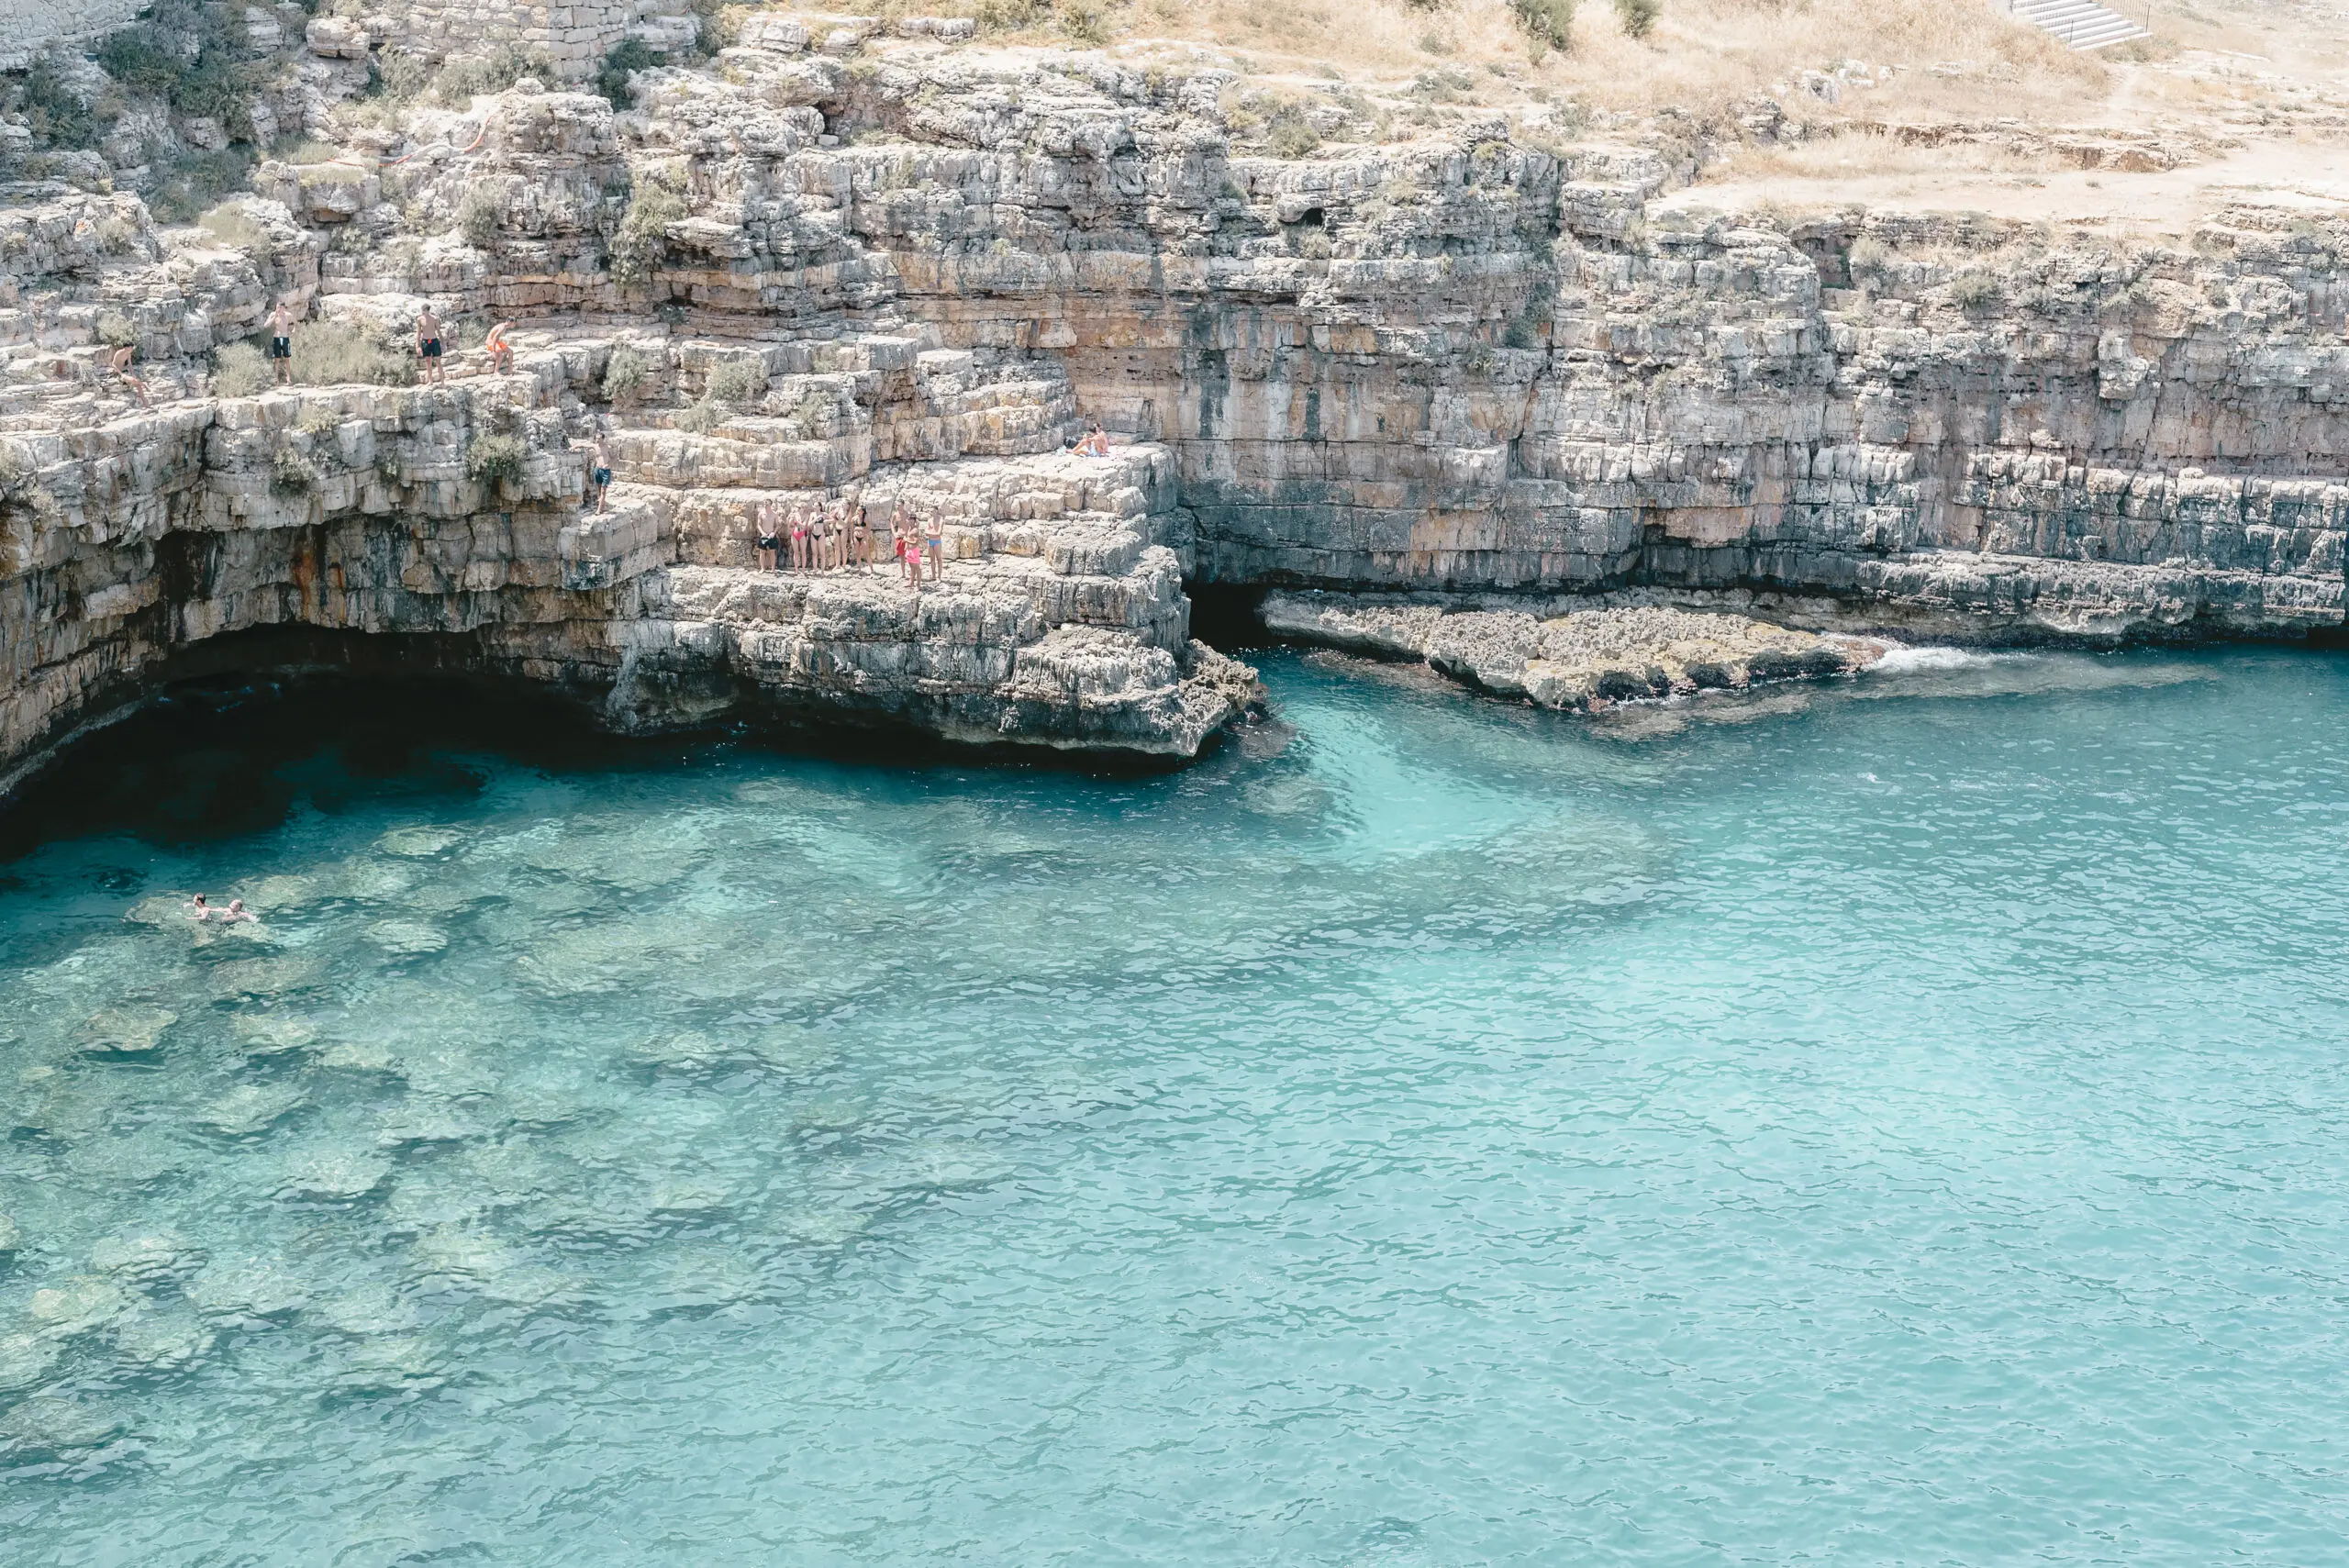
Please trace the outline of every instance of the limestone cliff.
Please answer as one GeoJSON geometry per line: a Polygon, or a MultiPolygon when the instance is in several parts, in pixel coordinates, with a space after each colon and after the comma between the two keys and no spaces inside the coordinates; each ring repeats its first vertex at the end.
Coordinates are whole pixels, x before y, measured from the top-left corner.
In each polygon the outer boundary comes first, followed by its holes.
{"type": "Polygon", "coordinates": [[[534,79],[459,106],[359,116],[366,32],[316,28],[309,130],[353,149],[321,161],[263,161],[230,222],[159,231],[137,199],[26,186],[0,228],[6,385],[0,393],[0,772],[158,679],[176,651],[235,629],[290,623],[462,639],[458,657],[561,684],[630,725],[697,720],[754,702],[987,738],[1186,755],[1250,699],[1247,673],[1189,640],[1183,584],[1375,591],[1429,603],[1626,590],[1720,599],[1805,625],[1982,639],[2298,635],[2342,623],[2348,384],[2339,225],[2231,211],[2182,249],[2087,243],[2020,223],[1875,214],[1705,213],[1676,191],[1694,162],[1667,146],[1534,139],[1474,112],[1413,142],[1348,142],[1340,105],[1316,156],[1282,160],[1237,148],[1223,72],[1131,69],[1102,54],[966,45],[943,29],[761,14],[707,66],[636,72],[631,109],[534,79]],[[237,388],[222,350],[256,331],[274,294],[350,331],[399,339],[428,300],[451,320],[518,320],[516,370],[419,387],[237,388]],[[885,506],[902,494],[950,518],[945,582],[751,571],[753,506],[847,490],[885,506]],[[579,439],[600,432],[618,476],[608,515],[584,515],[579,439]],[[135,343],[152,411],[95,367],[102,341],[135,343]],[[1108,459],[1062,451],[1088,416],[1121,439],[1108,459]]]}

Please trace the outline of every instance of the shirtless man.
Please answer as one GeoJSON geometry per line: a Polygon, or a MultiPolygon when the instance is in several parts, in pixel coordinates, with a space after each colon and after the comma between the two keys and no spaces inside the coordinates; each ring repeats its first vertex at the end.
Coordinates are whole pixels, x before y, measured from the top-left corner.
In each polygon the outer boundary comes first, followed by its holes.
{"type": "Polygon", "coordinates": [[[198,923],[208,922],[216,912],[210,907],[204,894],[198,893],[194,895],[191,903],[192,917],[198,923]]]}
{"type": "Polygon", "coordinates": [[[510,373],[513,369],[513,350],[506,337],[514,324],[509,321],[499,321],[491,328],[484,340],[484,346],[488,355],[489,368],[492,373],[510,373]]]}
{"type": "Polygon", "coordinates": [[[272,338],[270,354],[274,369],[276,385],[291,384],[292,333],[295,323],[290,302],[281,295],[271,316],[272,338]]]}
{"type": "Polygon", "coordinates": [[[445,385],[443,325],[428,302],[416,322],[416,340],[420,361],[429,383],[445,385]]]}
{"type": "Polygon", "coordinates": [[[930,580],[934,583],[942,581],[943,542],[943,528],[942,513],[934,509],[924,524],[922,537],[923,552],[929,567],[930,580]]]}
{"type": "Polygon", "coordinates": [[[220,913],[219,919],[223,924],[231,924],[243,921],[255,921],[258,917],[245,908],[240,898],[232,898],[228,908],[220,913]]]}
{"type": "Polygon", "coordinates": [[[136,394],[142,407],[151,406],[148,387],[144,381],[130,373],[129,367],[135,356],[135,345],[126,344],[116,349],[108,355],[107,369],[130,387],[136,394]]]}
{"type": "Polygon", "coordinates": [[[759,566],[762,571],[776,571],[780,541],[777,536],[776,505],[770,497],[761,501],[755,510],[756,549],[759,566]]]}
{"type": "Polygon", "coordinates": [[[591,439],[588,450],[589,477],[595,492],[595,508],[599,515],[607,510],[607,493],[612,475],[606,443],[599,430],[591,439]]]}

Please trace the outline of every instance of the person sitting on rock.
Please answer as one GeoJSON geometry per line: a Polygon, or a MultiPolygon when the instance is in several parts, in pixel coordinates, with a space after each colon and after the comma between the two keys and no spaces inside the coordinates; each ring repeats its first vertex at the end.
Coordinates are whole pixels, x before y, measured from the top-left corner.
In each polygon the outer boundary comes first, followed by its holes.
{"type": "Polygon", "coordinates": [[[491,373],[511,373],[514,367],[513,350],[506,337],[514,323],[509,321],[499,321],[490,328],[484,344],[488,356],[491,373]]]}
{"type": "Polygon", "coordinates": [[[443,325],[428,302],[416,322],[416,340],[420,361],[429,382],[438,384],[446,384],[443,362],[443,325]]]}
{"type": "Polygon", "coordinates": [[[108,355],[107,367],[110,372],[131,388],[136,395],[142,407],[151,407],[147,383],[129,373],[129,367],[135,356],[135,345],[126,344],[116,349],[108,355]]]}
{"type": "Polygon", "coordinates": [[[775,571],[781,541],[777,536],[776,511],[775,503],[770,498],[760,502],[755,511],[756,548],[760,569],[763,571],[775,571]]]}
{"type": "Polygon", "coordinates": [[[286,385],[292,383],[292,336],[295,321],[289,299],[280,296],[271,316],[272,333],[270,357],[273,366],[275,384],[286,385]]]}

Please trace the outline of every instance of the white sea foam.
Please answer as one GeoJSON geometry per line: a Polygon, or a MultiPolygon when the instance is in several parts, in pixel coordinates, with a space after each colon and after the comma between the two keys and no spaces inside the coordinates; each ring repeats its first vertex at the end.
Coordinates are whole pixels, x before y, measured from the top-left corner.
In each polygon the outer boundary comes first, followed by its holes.
{"type": "Polygon", "coordinates": [[[1990,652],[1943,645],[1897,646],[1868,666],[1866,673],[1879,674],[1903,674],[1944,672],[1987,667],[1996,663],[2028,658],[2028,654],[1990,652]]]}

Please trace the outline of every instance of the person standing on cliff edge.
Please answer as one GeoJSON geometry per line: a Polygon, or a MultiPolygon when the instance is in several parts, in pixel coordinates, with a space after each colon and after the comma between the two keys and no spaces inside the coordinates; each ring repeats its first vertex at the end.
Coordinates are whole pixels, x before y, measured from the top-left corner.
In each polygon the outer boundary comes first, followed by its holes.
{"type": "Polygon", "coordinates": [[[443,363],[443,325],[428,302],[417,319],[416,326],[417,345],[421,363],[431,384],[445,384],[443,363]]]}
{"type": "Polygon", "coordinates": [[[292,336],[295,319],[289,300],[281,295],[271,316],[272,336],[270,352],[276,385],[291,384],[292,336]]]}

